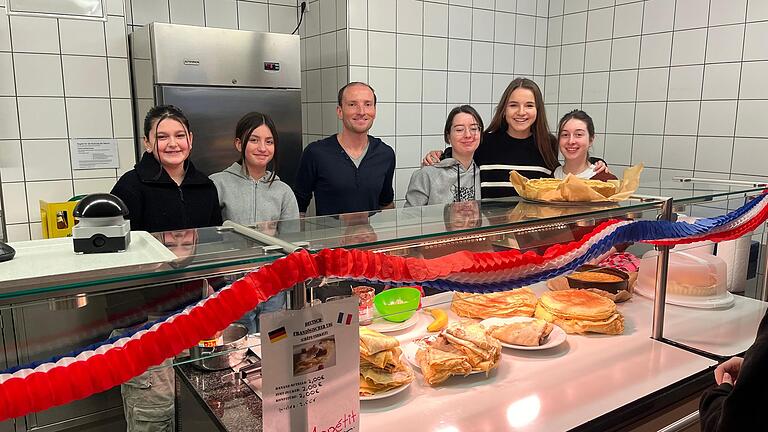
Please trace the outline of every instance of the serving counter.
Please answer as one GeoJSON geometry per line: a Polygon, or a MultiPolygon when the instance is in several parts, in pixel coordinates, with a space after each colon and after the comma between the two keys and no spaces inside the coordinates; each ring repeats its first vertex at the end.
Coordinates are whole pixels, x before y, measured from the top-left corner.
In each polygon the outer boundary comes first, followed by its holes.
{"type": "MultiPolygon", "coordinates": [[[[760,193],[760,187],[691,184],[678,182],[647,186],[638,197],[618,204],[586,206],[544,206],[514,199],[388,210],[374,213],[284,221],[253,227],[262,234],[256,238],[230,226],[154,234],[155,239],[177,255],[175,260],[144,265],[67,273],[0,283],[0,313],[4,342],[0,355],[0,367],[7,368],[62,355],[105,340],[115,331],[191,305],[250,271],[285,255],[285,244],[300,245],[314,252],[327,248],[355,248],[401,256],[436,258],[461,250],[484,251],[514,249],[541,252],[553,244],[575,241],[606,219],[655,220],[660,216],[665,198],[674,197],[675,212],[695,216],[720,215],[745,203],[745,198],[760,193]]],[[[403,424],[413,425],[413,430],[445,431],[486,430],[621,430],[668,411],[682,400],[690,400],[712,383],[711,372],[719,360],[744,351],[751,344],[759,320],[766,311],[766,302],[739,296],[729,309],[702,310],[666,305],[663,338],[653,339],[653,301],[637,295],[617,307],[626,318],[624,335],[569,335],[565,343],[549,350],[527,352],[504,349],[500,366],[487,377],[483,374],[452,378],[438,387],[427,386],[417,371],[415,381],[405,391],[384,399],[361,402],[361,431],[401,430],[403,424]]],[[[222,381],[219,376],[192,368],[187,352],[167,364],[177,368],[177,427],[181,430],[260,430],[261,403],[255,393],[240,380],[222,381]],[[198,420],[185,422],[186,413],[198,420]]],[[[86,399],[0,423],[0,429],[56,431],[89,427],[93,430],[113,430],[122,420],[119,388],[86,399]]],[[[348,291],[351,281],[339,280],[312,280],[294,290],[315,301],[348,291]]],[[[414,326],[392,334],[404,344],[424,334],[432,318],[419,311],[414,326]]],[[[424,304],[448,309],[451,292],[425,297],[424,304]]],[[[250,338],[242,350],[260,353],[258,339],[250,338]]],[[[628,249],[639,256],[652,248],[638,243],[628,249]]],[[[763,297],[759,284],[750,291],[751,297],[763,297]]],[[[532,285],[538,295],[548,289],[543,283],[532,285]]],[[[764,243],[762,226],[752,237],[764,243]]]]}

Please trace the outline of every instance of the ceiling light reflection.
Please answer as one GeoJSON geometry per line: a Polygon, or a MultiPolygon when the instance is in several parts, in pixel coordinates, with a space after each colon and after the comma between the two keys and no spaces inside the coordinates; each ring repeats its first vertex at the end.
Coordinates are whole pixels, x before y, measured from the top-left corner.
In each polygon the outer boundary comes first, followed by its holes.
{"type": "Polygon", "coordinates": [[[507,407],[507,419],[510,425],[514,428],[520,428],[528,425],[534,421],[539,415],[541,407],[541,401],[537,395],[532,395],[514,402],[507,407]]]}

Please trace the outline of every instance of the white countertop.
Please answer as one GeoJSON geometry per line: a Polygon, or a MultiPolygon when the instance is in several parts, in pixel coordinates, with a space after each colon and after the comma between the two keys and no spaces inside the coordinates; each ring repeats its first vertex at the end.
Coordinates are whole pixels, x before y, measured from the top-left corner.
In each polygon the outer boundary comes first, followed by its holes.
{"type": "MultiPolygon", "coordinates": [[[[714,309],[699,309],[670,305],[666,305],[664,330],[663,334],[665,338],[683,345],[721,356],[728,357],[742,353],[751,346],[755,339],[758,326],[768,308],[768,303],[750,298],[735,295],[735,301],[733,306],[727,309],[718,310],[714,309]]],[[[640,298],[648,308],[648,312],[652,317],[652,304],[651,300],[640,298]]]]}
{"type": "MultiPolygon", "coordinates": [[[[385,399],[361,402],[361,430],[368,432],[400,430],[412,430],[441,432],[514,430],[543,432],[568,430],[715,365],[714,361],[651,339],[652,306],[648,300],[636,297],[618,306],[625,317],[625,334],[617,336],[593,335],[585,336],[569,335],[566,342],[554,349],[542,351],[516,351],[504,348],[500,365],[488,378],[481,374],[464,377],[453,377],[438,387],[427,386],[418,370],[413,384],[401,393],[385,399]]],[[[420,320],[415,327],[395,335],[403,344],[423,334],[432,317],[419,312],[420,320]]],[[[540,284],[531,288],[540,293],[547,288],[540,284]]],[[[670,313],[670,319],[678,319],[674,313],[670,313]]],[[[458,318],[449,311],[451,319],[458,318]]]]}

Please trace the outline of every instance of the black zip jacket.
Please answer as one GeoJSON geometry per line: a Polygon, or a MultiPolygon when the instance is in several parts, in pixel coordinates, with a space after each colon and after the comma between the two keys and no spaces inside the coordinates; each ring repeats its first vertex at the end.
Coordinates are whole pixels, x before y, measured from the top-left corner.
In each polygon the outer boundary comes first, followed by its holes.
{"type": "Polygon", "coordinates": [[[762,409],[768,408],[768,313],[762,320],[759,326],[755,342],[746,352],[734,386],[725,383],[704,392],[701,398],[699,407],[701,428],[701,432],[750,431],[766,430],[765,423],[761,427],[762,409]]]}
{"type": "Polygon", "coordinates": [[[110,192],[123,200],[128,207],[131,229],[153,232],[213,226],[219,226],[223,223],[216,189],[213,183],[208,177],[197,171],[191,162],[187,161],[187,171],[181,185],[177,185],[150,152],[144,154],[133,170],[124,173],[110,192]]]}

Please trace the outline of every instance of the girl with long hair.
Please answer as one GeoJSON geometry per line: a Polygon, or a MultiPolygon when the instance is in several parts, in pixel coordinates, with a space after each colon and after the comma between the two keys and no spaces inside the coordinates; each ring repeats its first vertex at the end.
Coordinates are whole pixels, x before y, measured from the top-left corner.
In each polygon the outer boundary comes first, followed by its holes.
{"type": "MultiPolygon", "coordinates": [[[[558,142],[556,138],[550,133],[541,90],[535,82],[527,78],[520,77],[512,80],[503,93],[497,105],[492,119],[485,131],[480,145],[475,153],[474,159],[480,169],[482,198],[497,198],[515,196],[516,192],[509,180],[509,172],[515,170],[527,178],[552,177],[554,169],[559,165],[557,157],[558,142]]],[[[442,153],[438,151],[432,151],[424,158],[424,165],[431,165],[438,161],[442,153]]],[[[605,171],[605,164],[600,162],[595,166],[598,171],[605,171]]]]}

